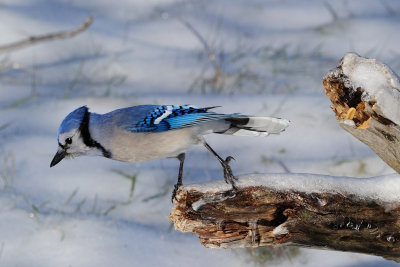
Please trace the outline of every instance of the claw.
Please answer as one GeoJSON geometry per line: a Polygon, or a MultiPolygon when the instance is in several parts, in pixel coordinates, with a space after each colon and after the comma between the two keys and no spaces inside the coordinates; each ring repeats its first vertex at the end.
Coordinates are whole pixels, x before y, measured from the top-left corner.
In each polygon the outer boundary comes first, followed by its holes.
{"type": "Polygon", "coordinates": [[[237,179],[233,174],[232,170],[229,165],[229,162],[233,159],[234,161],[234,158],[230,156],[228,156],[225,161],[224,161],[222,165],[224,170],[224,178],[225,182],[231,184],[234,190],[238,189],[237,188],[235,184],[235,180],[237,180],[237,179]]]}
{"type": "Polygon", "coordinates": [[[228,163],[232,160],[236,161],[234,157],[230,156],[228,156],[227,158],[226,156],[225,163],[230,164],[228,163]]]}
{"type": "MultiPolygon", "coordinates": [[[[235,191],[239,190],[238,189],[235,183],[234,182],[230,185],[232,185],[232,189],[235,191]]],[[[235,179],[236,179],[236,178],[235,177],[235,179]]]]}
{"type": "Polygon", "coordinates": [[[237,190],[237,188],[234,181],[238,179],[234,176],[232,171],[229,165],[229,163],[231,160],[235,160],[232,156],[228,156],[224,161],[206,142],[203,142],[204,146],[216,157],[222,166],[224,171],[224,178],[225,182],[231,184],[233,189],[236,190],[237,190]]]}
{"type": "Polygon", "coordinates": [[[172,204],[175,198],[176,201],[176,195],[178,188],[179,190],[180,185],[176,184],[174,186],[174,190],[173,190],[171,198],[171,199],[172,204]]]}
{"type": "Polygon", "coordinates": [[[225,183],[229,183],[228,178],[228,176],[225,170],[224,171],[224,177],[225,183]]]}

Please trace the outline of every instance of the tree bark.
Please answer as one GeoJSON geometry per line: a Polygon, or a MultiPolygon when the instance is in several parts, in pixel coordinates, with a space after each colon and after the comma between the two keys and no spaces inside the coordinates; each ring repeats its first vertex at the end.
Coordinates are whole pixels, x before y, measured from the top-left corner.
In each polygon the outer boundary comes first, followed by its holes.
{"type": "MultiPolygon", "coordinates": [[[[307,193],[294,190],[279,190],[265,186],[246,186],[246,178],[239,178],[239,191],[233,191],[226,188],[217,189],[211,184],[194,185],[181,187],[178,191],[175,201],[175,206],[169,217],[178,231],[196,233],[205,247],[216,248],[256,247],[261,246],[286,244],[371,254],[398,261],[400,257],[400,207],[393,207],[389,211],[388,207],[372,199],[362,199],[358,196],[341,192],[331,192],[307,193]]],[[[293,179],[295,175],[289,174],[282,174],[282,179],[293,179]]]]}

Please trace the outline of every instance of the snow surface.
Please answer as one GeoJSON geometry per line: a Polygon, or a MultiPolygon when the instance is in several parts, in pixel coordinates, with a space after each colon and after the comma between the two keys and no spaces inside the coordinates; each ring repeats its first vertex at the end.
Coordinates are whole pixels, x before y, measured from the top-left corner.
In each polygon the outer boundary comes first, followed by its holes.
{"type": "MultiPolygon", "coordinates": [[[[400,19],[400,2],[393,0],[339,0],[335,1],[299,0],[240,1],[236,0],[167,1],[87,0],[5,0],[0,3],[0,45],[38,34],[77,27],[88,15],[93,15],[94,23],[87,31],[74,38],[43,43],[0,55],[0,266],[231,266],[258,265],[248,250],[211,250],[203,247],[196,236],[173,231],[167,217],[172,207],[170,197],[178,170],[178,161],[171,159],[135,164],[123,163],[97,157],[83,157],[64,161],[50,169],[49,164],[57,148],[56,134],[59,124],[66,115],[83,104],[100,113],[136,104],[192,104],[198,106],[223,106],[217,111],[281,117],[291,120],[291,126],[282,134],[265,137],[208,136],[207,141],[222,156],[232,155],[237,161],[232,162],[233,173],[310,173],[339,176],[367,177],[391,174],[393,170],[380,160],[371,150],[339,127],[321,85],[322,76],[337,65],[340,58],[350,51],[385,62],[396,72],[400,73],[400,19]],[[188,21],[203,37],[214,51],[218,62],[225,73],[224,87],[213,87],[209,80],[213,78],[214,71],[199,40],[181,21],[188,21]],[[132,177],[135,173],[136,183],[131,197],[132,177]]],[[[278,261],[283,266],[390,266],[395,264],[378,257],[349,253],[302,249],[297,257],[284,257],[278,261]]],[[[184,172],[184,185],[222,179],[221,166],[206,149],[196,146],[187,154],[184,172]]]]}
{"type": "MultiPolygon", "coordinates": [[[[368,178],[356,178],[309,174],[250,174],[238,177],[237,186],[242,188],[247,187],[252,187],[261,186],[280,191],[294,191],[303,192],[308,194],[315,193],[328,193],[348,195],[353,195],[359,199],[372,200],[392,208],[396,205],[400,203],[400,196],[398,193],[400,190],[400,174],[394,174],[368,178]]],[[[219,180],[203,184],[186,185],[187,190],[194,190],[206,193],[214,193],[220,191],[226,191],[231,189],[231,186],[223,181],[219,180]]],[[[194,210],[206,203],[194,203],[194,210]]]]}
{"type": "Polygon", "coordinates": [[[355,90],[360,87],[364,89],[364,92],[361,98],[365,101],[375,100],[377,106],[385,117],[400,125],[400,85],[399,78],[389,67],[375,59],[370,59],[361,57],[353,53],[349,53],[344,56],[342,60],[342,68],[343,72],[348,78],[349,85],[355,90]]]}

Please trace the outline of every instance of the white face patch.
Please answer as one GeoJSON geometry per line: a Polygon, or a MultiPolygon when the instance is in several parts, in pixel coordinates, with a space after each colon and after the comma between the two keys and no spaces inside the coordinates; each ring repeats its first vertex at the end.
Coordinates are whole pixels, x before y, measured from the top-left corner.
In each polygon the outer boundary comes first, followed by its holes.
{"type": "Polygon", "coordinates": [[[93,149],[85,145],[79,131],[77,130],[74,130],[60,134],[58,138],[59,142],[59,143],[69,156],[78,156],[84,154],[88,154],[89,151],[93,150],[93,149]]]}
{"type": "Polygon", "coordinates": [[[72,140],[71,144],[75,142],[73,141],[77,141],[76,140],[79,134],[78,135],[78,130],[75,129],[68,132],[66,132],[59,134],[58,139],[59,144],[63,145],[61,146],[66,146],[70,145],[67,140],[68,139],[72,140]]]}

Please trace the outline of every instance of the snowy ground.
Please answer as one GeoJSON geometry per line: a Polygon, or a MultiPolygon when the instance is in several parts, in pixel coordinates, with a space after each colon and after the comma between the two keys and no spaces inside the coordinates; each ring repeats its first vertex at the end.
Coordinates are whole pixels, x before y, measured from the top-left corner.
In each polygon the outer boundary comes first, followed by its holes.
{"type": "MultiPolygon", "coordinates": [[[[0,55],[0,266],[231,266],[256,265],[264,263],[297,266],[389,266],[396,264],[378,257],[356,254],[304,249],[272,259],[259,257],[263,252],[245,249],[227,250],[210,250],[201,246],[196,236],[174,231],[167,218],[172,206],[170,196],[177,175],[178,161],[170,159],[137,164],[128,164],[100,158],[83,157],[61,163],[50,170],[49,165],[57,147],[56,134],[61,120],[75,108],[85,104],[98,113],[136,104],[193,104],[199,106],[224,106],[217,111],[278,116],[290,119],[293,124],[282,135],[265,138],[253,138],[226,136],[209,136],[208,141],[221,155],[233,155],[237,160],[232,164],[235,174],[285,172],[286,167],[292,172],[301,172],[362,177],[393,173],[371,150],[338,127],[328,99],[323,92],[320,78],[335,65],[346,52],[353,51],[368,57],[374,57],[388,64],[395,72],[400,73],[400,2],[394,0],[312,1],[289,0],[263,1],[240,1],[236,0],[198,1],[54,0],[1,0],[0,5],[0,45],[38,34],[72,28],[78,25],[89,15],[93,15],[94,23],[89,30],[72,39],[44,43],[0,55]],[[189,23],[211,47],[224,74],[223,83],[212,84],[214,72],[200,41],[184,23],[189,23]]],[[[183,183],[195,183],[221,179],[222,171],[218,163],[204,148],[198,147],[188,152],[183,183]]]]}

